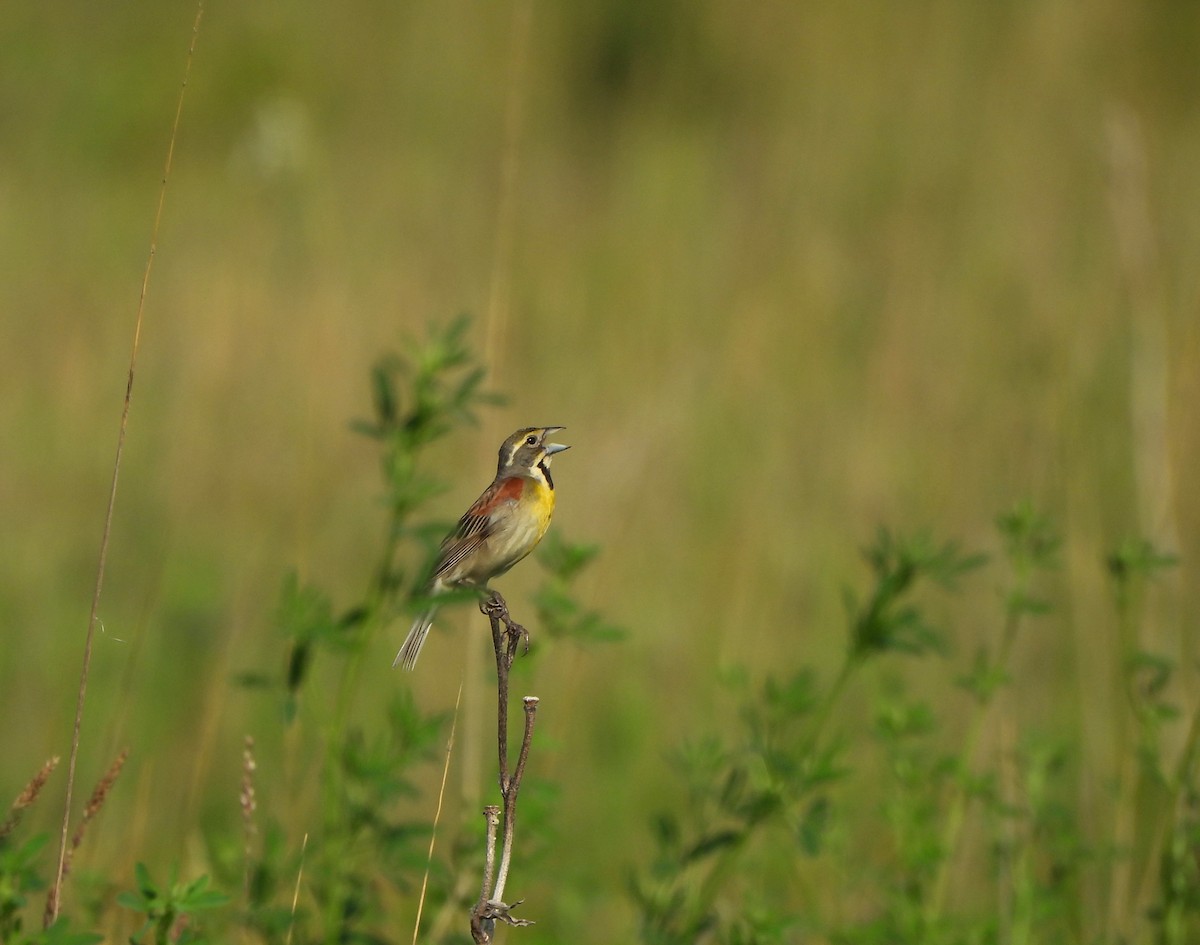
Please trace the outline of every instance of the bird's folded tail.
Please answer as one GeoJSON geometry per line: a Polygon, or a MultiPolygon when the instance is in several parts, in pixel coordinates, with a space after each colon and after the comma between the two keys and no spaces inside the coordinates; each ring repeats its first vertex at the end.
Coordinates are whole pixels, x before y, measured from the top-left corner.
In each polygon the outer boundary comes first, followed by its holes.
{"type": "Polygon", "coordinates": [[[400,664],[407,670],[413,670],[433,622],[436,610],[431,608],[419,616],[412,626],[392,665],[393,669],[400,664]]]}

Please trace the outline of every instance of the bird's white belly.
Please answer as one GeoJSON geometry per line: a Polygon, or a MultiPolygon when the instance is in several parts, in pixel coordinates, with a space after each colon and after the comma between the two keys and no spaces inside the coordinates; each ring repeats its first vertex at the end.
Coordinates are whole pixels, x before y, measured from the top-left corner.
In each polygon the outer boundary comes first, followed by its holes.
{"type": "Polygon", "coordinates": [[[506,527],[487,539],[492,552],[489,556],[493,563],[493,573],[498,575],[504,573],[530,553],[538,543],[544,534],[549,523],[548,515],[544,520],[539,516],[522,516],[517,520],[507,523],[506,527]]]}

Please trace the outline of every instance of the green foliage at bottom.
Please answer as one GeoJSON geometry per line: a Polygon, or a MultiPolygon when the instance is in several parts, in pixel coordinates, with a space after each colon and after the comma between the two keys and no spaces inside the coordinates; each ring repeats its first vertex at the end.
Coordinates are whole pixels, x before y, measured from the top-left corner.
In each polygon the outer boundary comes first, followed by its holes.
{"type": "Polygon", "coordinates": [[[1139,606],[1152,580],[1176,562],[1144,542],[1131,543],[1109,560],[1118,617],[1127,646],[1123,674],[1131,715],[1126,761],[1111,782],[1118,821],[1099,834],[1078,809],[1079,749],[1036,729],[1008,732],[998,702],[1010,690],[1012,646],[1025,621],[1054,612],[1037,586],[1057,565],[1058,539],[1048,521],[1025,502],[997,519],[1009,583],[1002,591],[995,645],[979,649],[972,672],[956,680],[964,696],[962,715],[943,719],[909,680],[932,678],[890,661],[896,656],[932,660],[948,652],[947,635],[930,617],[935,602],[918,596],[926,585],[948,589],[987,560],[921,536],[911,540],[883,531],[865,553],[874,581],[865,593],[848,592],[848,645],[841,671],[825,686],[811,667],[766,677],[753,687],[741,673],[730,677],[729,706],[715,717],[737,719],[733,731],[700,733],[670,754],[683,783],[679,804],[650,822],[656,854],[630,876],[629,891],[646,945],[778,943],[809,940],[847,945],[1150,942],[1174,945],[1200,940],[1200,820],[1195,813],[1200,793],[1196,770],[1200,707],[1195,707],[1184,747],[1173,764],[1160,736],[1163,724],[1181,715],[1166,699],[1175,666],[1169,659],[1137,650],[1139,606]],[[1100,884],[1122,892],[1136,911],[1108,926],[1108,917],[1085,914],[1085,886],[1100,884]],[[846,725],[862,713],[851,702],[859,677],[871,667],[877,672],[867,725],[857,733],[852,766],[846,725]],[[1140,811],[1139,833],[1122,832],[1123,807],[1140,811]],[[1136,881],[1151,874],[1160,877],[1157,891],[1136,881]],[[1148,807],[1138,801],[1152,792],[1161,803],[1148,807]],[[989,724],[994,743],[984,748],[989,724]]]}

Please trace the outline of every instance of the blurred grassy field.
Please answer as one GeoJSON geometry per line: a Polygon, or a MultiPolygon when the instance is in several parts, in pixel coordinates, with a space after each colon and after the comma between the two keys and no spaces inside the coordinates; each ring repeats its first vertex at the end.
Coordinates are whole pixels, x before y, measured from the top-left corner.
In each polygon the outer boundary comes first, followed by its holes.
{"type": "MultiPolygon", "coordinates": [[[[1154,597],[1156,640],[1196,690],[1199,430],[1192,407],[1200,396],[1200,72],[1200,20],[1187,3],[865,2],[857,5],[609,2],[501,4],[211,4],[201,26],[152,280],[84,726],[80,776],[89,783],[125,743],[132,761],[81,856],[90,867],[128,876],[134,859],[205,869],[201,826],[236,816],[237,765],[244,732],[299,785],[306,771],[282,742],[274,705],[230,686],[235,670],[282,664],[271,615],[289,569],[347,599],[360,590],[381,538],[375,449],[346,426],[369,411],[368,370],[377,357],[464,311],[505,405],[438,449],[455,489],[436,504],[449,519],[489,480],[496,444],[520,424],[566,424],[555,528],[605,547],[582,592],[631,631],[621,646],[559,651],[539,666],[545,775],[560,782],[558,828],[570,849],[547,853],[543,873],[619,899],[624,869],[639,858],[647,812],[670,796],[663,750],[704,721],[721,668],[833,667],[843,648],[841,588],[864,577],[857,552],[879,523],[961,539],[966,547],[994,552],[993,515],[1028,496],[1065,534],[1059,610],[1017,645],[1011,724],[1045,726],[1078,743],[1084,769],[1106,770],[1115,631],[1100,562],[1124,537],[1141,534],[1182,555],[1182,571],[1154,597]]],[[[0,349],[8,353],[0,381],[0,623],[0,741],[5,747],[0,791],[15,793],[46,756],[66,753],[138,291],[194,8],[187,4],[71,4],[0,9],[0,349]]],[[[438,634],[412,679],[388,670],[403,627],[382,638],[356,713],[369,720],[392,688],[411,685],[429,708],[452,705],[467,634],[438,634]]],[[[960,665],[995,626],[995,577],[969,581],[945,615],[960,665]]],[[[478,792],[487,743],[468,736],[456,772],[478,792]]],[[[501,582],[515,609],[537,578],[528,564],[501,582]]],[[[558,901],[564,929],[590,908],[579,892],[558,901]]],[[[961,697],[941,680],[932,692],[951,717],[961,697]]],[[[621,927],[620,909],[593,926],[599,942],[621,927]]],[[[557,941],[553,921],[521,941],[557,941]]],[[[279,815],[302,828],[303,804],[279,815]]],[[[54,794],[37,815],[52,828],[54,794]]]]}

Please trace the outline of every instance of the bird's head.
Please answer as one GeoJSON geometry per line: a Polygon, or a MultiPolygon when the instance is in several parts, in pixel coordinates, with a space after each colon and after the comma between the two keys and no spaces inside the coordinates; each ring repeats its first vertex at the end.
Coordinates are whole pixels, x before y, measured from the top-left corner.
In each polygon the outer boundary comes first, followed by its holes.
{"type": "Polygon", "coordinates": [[[550,477],[549,469],[553,455],[570,448],[565,445],[548,442],[549,436],[565,427],[558,426],[524,428],[516,431],[504,441],[499,452],[498,476],[539,474],[545,478],[547,484],[553,489],[553,483],[550,477]]]}

